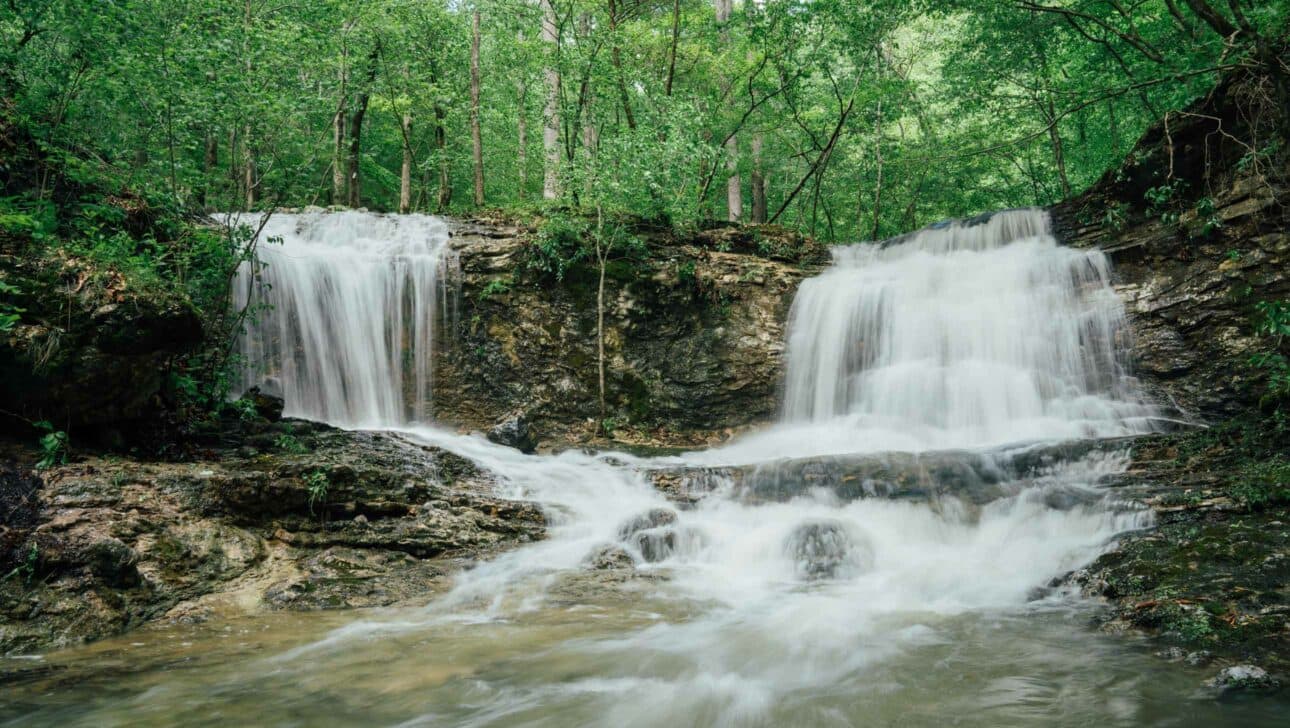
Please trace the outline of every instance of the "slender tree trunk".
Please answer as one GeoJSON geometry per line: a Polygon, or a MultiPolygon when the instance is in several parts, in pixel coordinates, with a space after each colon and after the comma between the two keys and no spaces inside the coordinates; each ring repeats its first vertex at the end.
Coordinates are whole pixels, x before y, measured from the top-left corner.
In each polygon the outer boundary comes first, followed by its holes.
{"type": "Polygon", "coordinates": [[[471,131],[474,169],[474,203],[477,208],[483,206],[485,199],[482,139],[480,121],[480,11],[474,10],[472,17],[472,42],[470,56],[471,131]]]}
{"type": "Polygon", "coordinates": [[[243,162],[243,182],[245,197],[245,208],[249,210],[253,209],[256,202],[258,184],[256,162],[251,143],[251,124],[246,124],[243,129],[242,140],[243,162]]]}
{"type": "Polygon", "coordinates": [[[362,207],[361,160],[362,138],[363,123],[370,99],[370,91],[377,73],[380,46],[379,42],[373,47],[368,59],[369,65],[366,82],[356,101],[349,124],[350,140],[348,171],[348,205],[352,208],[362,207]]]}
{"type": "Polygon", "coordinates": [[[877,103],[875,140],[876,181],[874,195],[872,216],[872,227],[870,235],[870,240],[877,240],[879,236],[884,166],[882,150],[883,132],[882,128],[883,118],[882,103],[880,98],[877,103]]]}
{"type": "Polygon", "coordinates": [[[558,67],[558,29],[556,12],[552,0],[540,0],[543,13],[541,40],[549,45],[547,63],[544,72],[546,91],[546,101],[544,110],[543,144],[545,153],[543,195],[544,199],[557,199],[560,195],[559,167],[560,163],[560,111],[559,102],[561,81],[558,67]]]}
{"type": "Polygon", "coordinates": [[[1064,149],[1059,127],[1059,122],[1051,96],[1045,102],[1045,113],[1047,118],[1048,134],[1050,138],[1054,163],[1057,171],[1063,198],[1069,198],[1071,194],[1071,187],[1067,173],[1064,155],[1064,149]]]}
{"type": "Polygon", "coordinates": [[[617,37],[618,19],[616,0],[609,0],[608,14],[610,31],[612,38],[611,54],[612,62],[615,72],[616,83],[620,96],[620,100],[629,129],[634,131],[637,127],[630,100],[622,67],[621,50],[617,37]]]}
{"type": "Polygon", "coordinates": [[[606,402],[604,328],[604,313],[605,309],[604,300],[607,260],[608,252],[605,248],[603,236],[603,217],[601,205],[597,202],[597,227],[595,243],[595,249],[599,270],[597,293],[597,339],[598,361],[598,385],[600,424],[599,428],[603,433],[603,426],[606,414],[606,402]]]}
{"type": "Polygon", "coordinates": [[[763,135],[759,132],[753,135],[751,146],[753,169],[751,173],[752,199],[752,223],[766,223],[768,213],[764,174],[762,167],[762,150],[764,142],[763,135]]]}
{"type": "Polygon", "coordinates": [[[680,0],[674,0],[673,5],[671,39],[668,56],[668,66],[665,83],[665,95],[670,97],[672,94],[676,63],[677,48],[679,40],[680,16],[680,0]]]}
{"type": "Polygon", "coordinates": [[[370,96],[365,92],[358,97],[349,125],[350,139],[348,162],[348,194],[347,205],[352,208],[362,207],[361,172],[360,168],[361,156],[361,139],[363,123],[370,96]]]}
{"type": "Polygon", "coordinates": [[[348,46],[344,39],[350,26],[347,22],[342,28],[341,62],[339,73],[339,97],[333,119],[332,178],[332,204],[341,205],[347,201],[345,151],[346,123],[348,96],[348,46]]]}
{"type": "Polygon", "coordinates": [[[518,196],[521,201],[526,198],[528,185],[528,148],[527,109],[527,84],[525,79],[521,78],[517,83],[518,110],[517,119],[518,148],[517,155],[518,179],[518,196]]]}
{"type": "MultiPolygon", "coordinates": [[[[251,123],[244,124],[241,142],[242,146],[242,183],[244,190],[245,210],[253,209],[256,199],[256,188],[257,184],[256,163],[252,147],[251,123]]],[[[250,78],[254,70],[254,65],[250,50],[250,43],[253,15],[253,9],[251,0],[245,0],[244,6],[243,29],[244,36],[242,40],[243,68],[246,78],[250,78]]]]}
{"type": "Polygon", "coordinates": [[[345,155],[346,119],[346,111],[343,96],[342,101],[333,118],[332,183],[331,203],[337,205],[344,204],[347,200],[347,163],[345,155]]]}
{"type": "Polygon", "coordinates": [[[208,129],[204,138],[203,171],[203,178],[202,187],[198,196],[199,206],[206,207],[209,201],[210,193],[210,188],[214,180],[218,163],[218,137],[213,129],[208,129]]]}
{"type": "MultiPolygon", "coordinates": [[[[433,134],[438,164],[438,187],[436,197],[436,212],[444,213],[448,210],[452,200],[451,167],[447,149],[446,120],[446,111],[437,96],[433,104],[434,126],[433,134]]],[[[438,95],[438,69],[432,61],[429,68],[431,85],[438,95]]]]}
{"type": "MultiPolygon", "coordinates": [[[[727,180],[727,199],[728,221],[739,222],[742,218],[742,190],[741,179],[738,172],[739,162],[738,135],[731,135],[725,144],[726,160],[726,168],[729,173],[727,180]]],[[[727,46],[731,43],[728,26],[733,4],[732,0],[715,0],[715,18],[720,31],[722,45],[727,46]]],[[[724,97],[729,90],[730,80],[723,77],[721,82],[724,97]]]]}
{"type": "Polygon", "coordinates": [[[233,197],[235,197],[240,187],[241,181],[241,174],[240,159],[238,155],[238,143],[239,143],[237,127],[233,127],[229,129],[228,142],[228,163],[227,176],[233,197]]]}
{"type": "Polygon", "coordinates": [[[406,214],[410,212],[412,207],[412,182],[413,153],[411,144],[412,122],[412,116],[410,109],[403,113],[401,120],[402,144],[402,158],[400,182],[400,194],[399,209],[400,213],[406,214]]]}

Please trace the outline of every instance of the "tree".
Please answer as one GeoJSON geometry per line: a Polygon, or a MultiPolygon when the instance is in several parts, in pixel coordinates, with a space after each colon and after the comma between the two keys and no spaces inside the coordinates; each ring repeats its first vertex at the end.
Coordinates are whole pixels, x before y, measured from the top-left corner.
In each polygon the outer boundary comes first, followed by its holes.
{"type": "Polygon", "coordinates": [[[483,206],[485,200],[482,138],[480,124],[480,11],[476,8],[472,14],[472,37],[470,61],[470,73],[471,131],[474,171],[474,204],[478,207],[483,206]]]}

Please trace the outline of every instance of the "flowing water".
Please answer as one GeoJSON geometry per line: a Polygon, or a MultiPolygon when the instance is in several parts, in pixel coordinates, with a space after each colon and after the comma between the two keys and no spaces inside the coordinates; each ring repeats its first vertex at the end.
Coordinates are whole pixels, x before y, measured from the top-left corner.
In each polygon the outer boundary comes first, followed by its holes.
{"type": "Polygon", "coordinates": [[[356,212],[300,214],[246,215],[233,218],[232,223],[261,231],[256,264],[242,264],[234,290],[236,311],[247,311],[247,331],[238,344],[245,362],[242,391],[256,385],[285,399],[287,416],[325,421],[344,426],[376,427],[428,420],[433,356],[439,325],[452,309],[452,279],[456,271],[456,259],[447,246],[448,230],[445,221],[424,215],[378,216],[356,212]]]}
{"type": "Polygon", "coordinates": [[[1092,560],[1125,532],[1150,526],[1150,512],[1115,499],[1102,483],[1127,465],[1114,447],[1056,448],[1057,441],[1148,432],[1154,419],[1125,372],[1123,315],[1100,254],[1061,249],[1038,211],[1013,211],[981,223],[940,226],[887,245],[839,250],[835,266],[802,287],[792,313],[785,421],[723,448],[662,458],[579,453],[537,457],[413,421],[433,394],[428,370],[393,353],[435,339],[403,330],[442,317],[442,228],[431,219],[281,215],[273,224],[283,239],[265,276],[279,307],[246,337],[245,352],[270,352],[264,374],[280,378],[291,412],[354,425],[378,421],[397,436],[460,453],[498,475],[504,495],[543,503],[552,524],[547,538],[461,573],[451,593],[422,607],[310,615],[274,615],[199,626],[159,626],[86,647],[39,657],[53,675],[5,693],[0,718],[19,725],[788,726],[1275,725],[1283,707],[1267,702],[1219,703],[1198,689],[1205,672],[1160,660],[1137,637],[1100,635],[1089,626],[1096,606],[1053,584],[1055,578],[1092,560]],[[688,472],[702,496],[686,509],[673,506],[650,483],[656,470],[688,472]],[[592,571],[587,559],[611,543],[631,555],[636,571],[592,571]],[[804,476],[825,462],[846,469],[838,483],[863,476],[862,488],[830,488],[804,476]],[[774,491],[751,489],[730,466],[775,475],[774,491]],[[923,496],[881,497],[918,480],[936,486],[923,496]],[[326,373],[308,384],[293,380],[307,370],[326,373]],[[365,393],[387,386],[378,407],[365,393]]]}

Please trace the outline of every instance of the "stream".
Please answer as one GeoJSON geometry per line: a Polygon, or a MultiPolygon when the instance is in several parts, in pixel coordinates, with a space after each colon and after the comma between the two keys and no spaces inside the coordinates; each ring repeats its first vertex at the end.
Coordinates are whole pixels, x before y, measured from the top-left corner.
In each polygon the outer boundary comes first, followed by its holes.
{"type": "Polygon", "coordinates": [[[1145,637],[1097,632],[1097,604],[1062,586],[1060,578],[1111,548],[1118,536],[1152,526],[1151,511],[1118,499],[1105,481],[1129,465],[1120,446],[1090,447],[1021,467],[1056,444],[1151,433],[1162,420],[1131,377],[1124,313],[1102,253],[1064,248],[1051,235],[1043,211],[1020,210],[936,226],[885,244],[838,248],[833,267],[801,286],[790,319],[783,420],[722,447],[668,456],[576,452],[533,456],[428,422],[433,389],[426,364],[452,305],[445,226],[433,218],[341,213],[274,216],[265,230],[283,242],[265,247],[263,276],[245,275],[245,293],[273,298],[240,347],[257,368],[246,383],[282,390],[289,414],[356,429],[377,429],[469,458],[498,477],[503,496],[541,503],[551,523],[548,537],[460,573],[451,592],[424,605],[391,609],[265,615],[193,625],[160,624],[87,646],[24,658],[43,665],[21,683],[0,687],[0,725],[779,726],[1283,725],[1285,705],[1269,700],[1218,701],[1200,685],[1214,671],[1159,659],[1145,637]],[[898,453],[914,464],[894,477],[862,476],[857,487],[830,487],[799,477],[789,462],[866,462],[898,453]],[[668,501],[649,478],[660,470],[692,475],[697,499],[682,506],[668,501]],[[890,497],[896,487],[918,478],[937,486],[932,494],[890,497]],[[758,488],[730,474],[740,468],[774,480],[774,488],[758,488]],[[605,557],[629,568],[590,568],[605,557]],[[990,487],[968,490],[966,471],[990,487]]]}

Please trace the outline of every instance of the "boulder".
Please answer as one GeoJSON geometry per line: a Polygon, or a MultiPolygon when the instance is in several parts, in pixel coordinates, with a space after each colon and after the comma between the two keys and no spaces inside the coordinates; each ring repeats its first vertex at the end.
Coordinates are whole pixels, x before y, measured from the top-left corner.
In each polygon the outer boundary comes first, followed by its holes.
{"type": "Polygon", "coordinates": [[[515,448],[524,453],[533,453],[536,449],[536,441],[532,434],[526,417],[521,413],[513,413],[494,426],[487,434],[487,439],[495,443],[515,448]]]}

